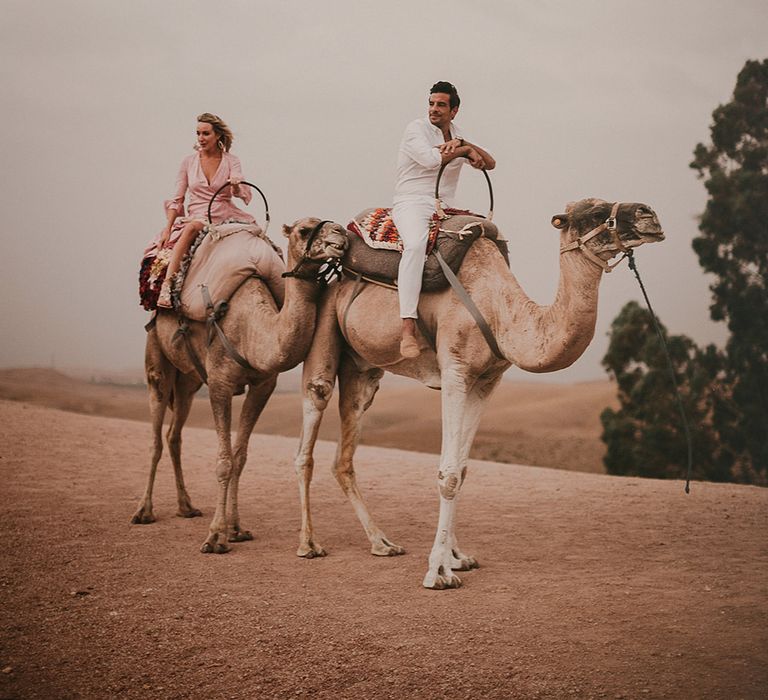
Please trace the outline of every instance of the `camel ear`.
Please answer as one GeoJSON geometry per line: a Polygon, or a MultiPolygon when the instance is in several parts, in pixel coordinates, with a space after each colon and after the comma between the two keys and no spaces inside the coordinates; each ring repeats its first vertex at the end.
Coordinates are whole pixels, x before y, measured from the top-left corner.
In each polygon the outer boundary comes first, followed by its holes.
{"type": "Polygon", "coordinates": [[[283,228],[283,234],[285,237],[289,237],[290,233],[291,233],[292,227],[288,226],[289,225],[284,224],[282,228],[283,228]]]}
{"type": "Polygon", "coordinates": [[[551,222],[554,227],[558,229],[562,229],[566,227],[568,223],[568,216],[565,214],[560,214],[552,217],[551,222]]]}

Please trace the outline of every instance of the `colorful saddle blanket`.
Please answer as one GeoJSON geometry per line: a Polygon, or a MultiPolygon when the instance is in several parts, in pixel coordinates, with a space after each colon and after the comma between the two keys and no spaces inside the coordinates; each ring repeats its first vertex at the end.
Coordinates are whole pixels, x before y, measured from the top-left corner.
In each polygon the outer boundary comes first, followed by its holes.
{"type": "MultiPolygon", "coordinates": [[[[372,248],[397,251],[402,252],[403,248],[401,239],[391,215],[392,208],[371,208],[363,211],[348,224],[347,228],[357,234],[372,248]]],[[[469,211],[450,208],[444,208],[445,218],[435,211],[431,220],[427,246],[427,254],[432,250],[436,242],[441,223],[446,218],[456,215],[466,215],[484,218],[469,211]]]]}
{"type": "MultiPolygon", "coordinates": [[[[433,252],[439,250],[442,257],[453,272],[457,273],[469,248],[478,238],[483,237],[493,241],[508,264],[508,253],[506,241],[500,238],[497,227],[486,218],[476,215],[461,213],[440,220],[435,233],[435,245],[433,252]]],[[[358,232],[360,228],[349,225],[347,235],[349,245],[342,263],[343,272],[348,276],[357,277],[388,286],[397,286],[397,279],[401,254],[397,249],[375,249],[370,245],[369,240],[358,232]]],[[[426,292],[437,291],[446,287],[449,283],[435,254],[429,253],[426,258],[422,281],[422,291],[426,292]]],[[[368,210],[355,217],[355,221],[362,221],[368,210]]]]}

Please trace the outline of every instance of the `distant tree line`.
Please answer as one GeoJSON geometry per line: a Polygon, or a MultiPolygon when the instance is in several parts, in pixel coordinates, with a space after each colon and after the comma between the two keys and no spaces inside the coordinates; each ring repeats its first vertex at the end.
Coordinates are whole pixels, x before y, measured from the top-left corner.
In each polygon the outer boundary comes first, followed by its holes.
{"type": "MultiPolygon", "coordinates": [[[[684,335],[665,336],[693,438],[693,478],[768,485],[768,59],[761,61],[747,61],[738,76],[731,101],[714,109],[710,145],[697,144],[691,166],[703,181],[709,196],[692,246],[704,271],[714,275],[710,313],[712,320],[725,322],[730,333],[723,352],[712,345],[702,349],[684,335]]],[[[666,360],[647,310],[630,301],[612,323],[609,348],[602,363],[618,384],[620,410],[605,409],[601,416],[607,452],[604,462],[609,473],[669,478],[684,477],[687,460],[685,436],[671,384],[666,360]]]]}

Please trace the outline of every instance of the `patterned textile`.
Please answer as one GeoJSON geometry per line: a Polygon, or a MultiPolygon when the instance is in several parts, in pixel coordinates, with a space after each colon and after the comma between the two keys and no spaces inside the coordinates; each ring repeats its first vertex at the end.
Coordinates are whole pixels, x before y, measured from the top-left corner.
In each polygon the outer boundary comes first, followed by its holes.
{"type": "MultiPolygon", "coordinates": [[[[402,252],[403,248],[400,237],[391,215],[392,208],[377,208],[366,210],[358,220],[353,219],[346,227],[364,240],[366,244],[373,248],[391,250],[402,252]]],[[[469,211],[452,208],[444,208],[445,217],[441,217],[436,210],[431,221],[427,247],[427,254],[433,249],[442,221],[451,216],[460,215],[482,216],[469,211]]]]}
{"type": "Polygon", "coordinates": [[[140,305],[150,312],[156,308],[161,286],[165,278],[166,271],[171,257],[171,248],[167,247],[151,255],[145,256],[140,265],[139,278],[140,305]]]}

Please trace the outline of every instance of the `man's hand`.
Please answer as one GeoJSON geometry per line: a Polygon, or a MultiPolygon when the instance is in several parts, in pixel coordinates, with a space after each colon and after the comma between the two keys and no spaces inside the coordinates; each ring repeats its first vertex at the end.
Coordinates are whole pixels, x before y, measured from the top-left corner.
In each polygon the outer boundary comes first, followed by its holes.
{"type": "Polygon", "coordinates": [[[482,156],[474,149],[470,149],[469,154],[468,152],[467,157],[472,167],[478,169],[482,169],[486,168],[486,163],[482,156]]]}
{"type": "Polygon", "coordinates": [[[455,152],[457,148],[460,148],[463,144],[463,140],[454,138],[450,140],[439,145],[438,149],[441,154],[451,154],[455,152]]]}

